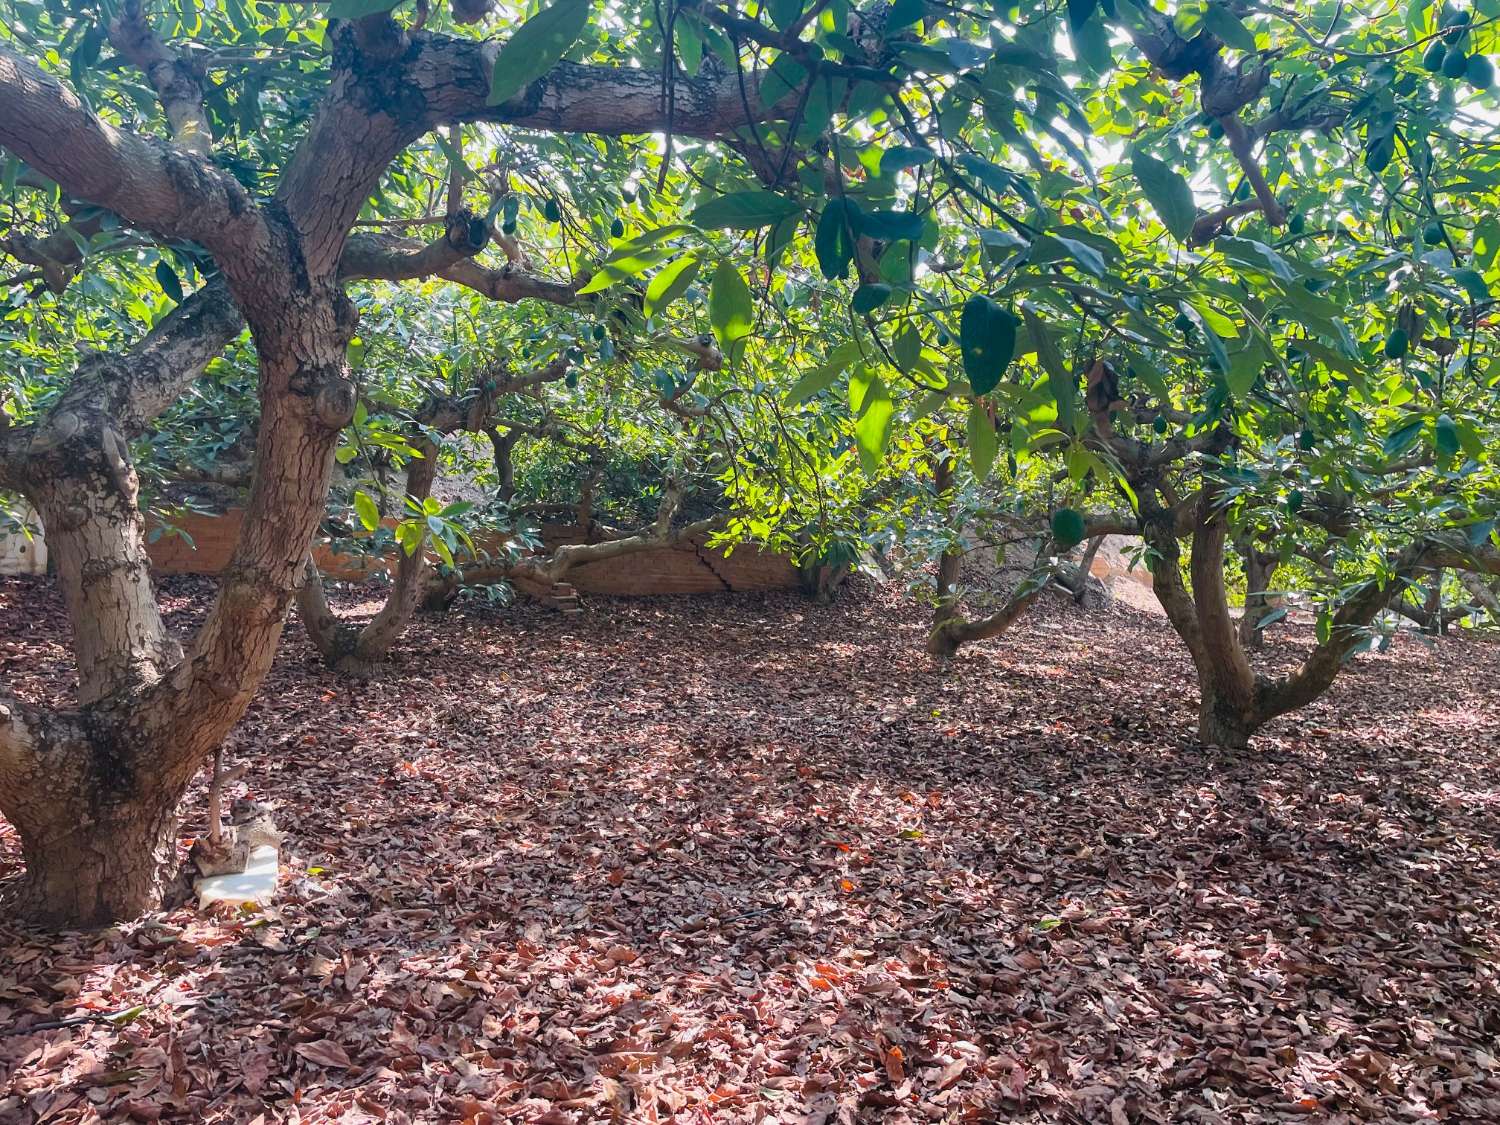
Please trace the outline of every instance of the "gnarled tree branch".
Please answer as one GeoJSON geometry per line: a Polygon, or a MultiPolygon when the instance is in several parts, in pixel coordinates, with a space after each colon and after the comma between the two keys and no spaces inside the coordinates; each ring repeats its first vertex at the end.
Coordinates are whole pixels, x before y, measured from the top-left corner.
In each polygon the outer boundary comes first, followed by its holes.
{"type": "Polygon", "coordinates": [[[172,145],[152,142],[111,126],[88,108],[66,84],[0,45],[0,143],[61,186],[66,193],[115,212],[129,223],[168,238],[195,240],[221,258],[221,266],[252,251],[267,238],[261,214],[245,188],[229,174],[202,157],[172,145]]]}
{"type": "Polygon", "coordinates": [[[125,59],[142,71],[156,92],[169,123],[173,139],[183,149],[201,156],[209,155],[212,142],[210,123],[204,107],[201,76],[189,61],[167,48],[151,27],[145,15],[142,0],[124,0],[108,26],[110,41],[125,59]]]}

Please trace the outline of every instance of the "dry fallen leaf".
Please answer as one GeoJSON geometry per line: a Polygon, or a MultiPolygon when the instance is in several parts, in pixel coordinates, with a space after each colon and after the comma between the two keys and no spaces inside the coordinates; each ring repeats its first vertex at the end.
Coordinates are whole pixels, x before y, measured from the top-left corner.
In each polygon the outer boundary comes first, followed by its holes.
{"type": "MultiPolygon", "coordinates": [[[[595,603],[576,629],[531,606],[419,618],[390,667],[357,690],[310,659],[294,620],[270,678],[228,748],[284,831],[298,867],[269,911],[217,919],[175,909],[155,923],[90,934],[29,934],[0,919],[0,1021],[8,1026],[145,1008],[127,1027],[98,1022],[0,1036],[0,1122],[126,1120],[160,1109],[161,1121],[378,1119],[422,1125],[463,1121],[743,1120],[908,1121],[1175,1121],[1216,1116],[1231,1125],[1325,1118],[1365,1122],[1500,1120],[1489,997],[1500,921],[1500,803],[1493,799],[1500,717],[1495,642],[1464,636],[1361,659],[1325,701],[1271,726],[1254,754],[1224,755],[1192,745],[1191,668],[1158,618],[1053,606],[939,671],[920,652],[928,619],[890,587],[814,609],[793,597],[595,603]]],[[[0,655],[9,690],[39,702],[71,691],[60,598],[49,584],[0,579],[0,655]]],[[[204,611],[213,584],[168,580],[163,593],[174,620],[204,611]]],[[[1307,631],[1288,626],[1265,656],[1273,672],[1307,649],[1307,631]]],[[[21,863],[13,831],[0,823],[0,894],[21,863]]],[[[202,836],[202,786],[187,796],[181,836],[202,836]]],[[[349,612],[371,591],[335,594],[349,612]]]]}
{"type": "Polygon", "coordinates": [[[330,1040],[321,1040],[294,1045],[293,1051],[309,1061],[321,1066],[336,1068],[347,1068],[353,1065],[345,1049],[337,1042],[330,1040]]]}

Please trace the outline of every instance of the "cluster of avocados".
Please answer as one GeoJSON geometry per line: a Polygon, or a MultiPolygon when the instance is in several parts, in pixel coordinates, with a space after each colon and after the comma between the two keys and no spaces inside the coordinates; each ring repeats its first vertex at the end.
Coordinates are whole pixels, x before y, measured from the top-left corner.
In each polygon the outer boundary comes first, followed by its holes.
{"type": "Polygon", "coordinates": [[[1468,53],[1471,16],[1468,12],[1448,8],[1440,18],[1441,34],[1432,40],[1423,57],[1423,64],[1427,70],[1453,80],[1464,79],[1475,89],[1486,90],[1492,87],[1495,81],[1495,69],[1489,58],[1477,53],[1468,53]]]}

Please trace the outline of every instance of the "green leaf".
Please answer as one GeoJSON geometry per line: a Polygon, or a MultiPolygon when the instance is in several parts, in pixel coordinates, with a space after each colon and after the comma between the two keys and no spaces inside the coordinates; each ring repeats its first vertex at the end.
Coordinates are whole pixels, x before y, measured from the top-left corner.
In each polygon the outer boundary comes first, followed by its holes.
{"type": "Polygon", "coordinates": [[[878,377],[874,369],[867,365],[860,365],[851,373],[847,392],[850,411],[858,418],[863,414],[868,392],[878,382],[878,377]]]}
{"type": "Polygon", "coordinates": [[[767,191],[752,190],[727,193],[707,201],[695,209],[689,217],[692,224],[705,229],[725,229],[752,230],[778,223],[802,211],[801,205],[783,196],[767,191]]]}
{"type": "Polygon", "coordinates": [[[640,251],[673,237],[689,232],[694,229],[689,223],[674,223],[643,232],[626,241],[619,243],[606,260],[606,264],[638,255],[640,251]]]}
{"type": "Polygon", "coordinates": [[[862,315],[869,314],[889,300],[892,294],[892,287],[883,283],[873,283],[860,285],[851,298],[851,307],[855,313],[862,315]]]}
{"type": "Polygon", "coordinates": [[[1179,310],[1201,333],[1207,346],[1212,364],[1219,373],[1227,373],[1230,365],[1229,356],[1223,338],[1205,320],[1199,309],[1185,301],[1179,303],[1179,310]]]}
{"type": "Polygon", "coordinates": [[[921,359],[922,343],[920,333],[914,324],[908,323],[894,338],[891,345],[891,354],[899,370],[908,374],[915,370],[921,359]]]}
{"type": "Polygon", "coordinates": [[[1049,389],[1057,406],[1059,429],[1070,434],[1074,432],[1076,413],[1077,379],[1069,370],[1047,326],[1028,309],[1023,309],[1029,336],[1036,346],[1038,357],[1047,375],[1049,389]]]}
{"type": "Polygon", "coordinates": [[[878,169],[880,177],[888,177],[906,169],[924,164],[935,159],[935,154],[931,149],[902,145],[887,148],[882,154],[879,161],[878,169]]]}
{"type": "Polygon", "coordinates": [[[723,352],[732,359],[737,354],[739,342],[749,335],[754,322],[752,297],[748,286],[735,267],[726,259],[718,264],[711,286],[709,301],[709,317],[711,326],[723,352]]]}
{"type": "Polygon", "coordinates": [[[674,24],[676,48],[685,70],[689,76],[697,76],[702,62],[704,47],[704,36],[699,22],[689,14],[680,12],[674,24]]]}
{"type": "Polygon", "coordinates": [[[1466,268],[1454,270],[1453,276],[1468,296],[1471,302],[1478,303],[1490,300],[1491,293],[1483,276],[1477,270],[1466,268]]]}
{"type": "Polygon", "coordinates": [[[1441,460],[1445,462],[1450,461],[1459,453],[1460,441],[1457,427],[1452,417],[1446,413],[1442,413],[1436,419],[1434,425],[1434,446],[1441,460]]]}
{"type": "Polygon", "coordinates": [[[357,20],[366,16],[393,9],[400,0],[333,0],[327,6],[325,15],[328,19],[357,20]]]}
{"type": "Polygon", "coordinates": [[[833,349],[822,364],[802,377],[784,396],[784,402],[799,403],[830,386],[847,367],[862,355],[858,342],[850,340],[833,349]]]}
{"type": "Polygon", "coordinates": [[[863,413],[855,424],[855,434],[862,468],[866,476],[873,477],[878,470],[889,440],[894,409],[888,390],[882,380],[876,377],[862,399],[863,413]]]}
{"type": "Polygon", "coordinates": [[[1234,400],[1243,402],[1253,388],[1260,375],[1266,359],[1265,354],[1257,341],[1252,343],[1229,356],[1228,369],[1224,372],[1227,386],[1234,400]]]}
{"type": "Polygon", "coordinates": [[[700,259],[695,255],[689,254],[670,263],[655,275],[647,287],[643,308],[644,315],[649,318],[664,309],[685,292],[695,278],[700,265],[700,259]]]}
{"type": "Polygon", "coordinates": [[[576,42],[588,24],[591,0],[556,0],[522,25],[501,47],[495,59],[487,105],[502,105],[550,70],[576,42]]]}
{"type": "Polygon", "coordinates": [[[925,0],[894,0],[887,12],[884,29],[886,35],[923,19],[925,15],[925,0]]]}
{"type": "Polygon", "coordinates": [[[829,280],[842,279],[848,277],[848,267],[854,256],[855,246],[852,228],[857,224],[861,213],[857,204],[841,197],[830,200],[825,206],[815,232],[815,252],[822,275],[829,280]]]}
{"type": "Polygon", "coordinates": [[[1049,233],[1041,233],[1032,242],[1032,260],[1036,265],[1062,257],[1071,258],[1085,271],[1096,277],[1104,277],[1108,266],[1103,255],[1094,247],[1080,240],[1049,233]]]}
{"type": "Polygon", "coordinates": [[[764,104],[777,105],[790,99],[794,91],[799,91],[808,80],[808,72],[791,54],[783,53],[776,58],[767,70],[760,87],[760,93],[764,104]]]}
{"type": "Polygon", "coordinates": [[[774,226],[765,243],[765,259],[770,269],[775,270],[782,255],[789,246],[796,235],[801,217],[800,213],[783,220],[774,226]]]}
{"type": "Polygon", "coordinates": [[[967,442],[974,474],[981,481],[988,477],[998,452],[998,435],[986,409],[974,403],[970,408],[967,424],[967,442]]]}
{"type": "Polygon", "coordinates": [[[356,513],[362,525],[369,531],[373,531],[380,525],[380,517],[377,504],[364,490],[356,490],[353,497],[353,502],[356,513]]]}
{"type": "Polygon", "coordinates": [[[1385,457],[1392,458],[1398,456],[1413,445],[1420,437],[1426,423],[1426,417],[1417,414],[1398,426],[1387,435],[1382,444],[1382,450],[1385,457]]]}
{"type": "Polygon", "coordinates": [[[996,194],[1003,195],[1013,190],[1024,196],[1029,194],[1029,185],[1022,177],[975,154],[966,153],[959,156],[957,163],[967,172],[996,194]]]}
{"type": "Polygon", "coordinates": [[[1253,239],[1220,237],[1215,244],[1230,260],[1240,262],[1269,273],[1279,280],[1288,283],[1300,282],[1299,276],[1287,259],[1269,246],[1253,239]]]}
{"type": "Polygon", "coordinates": [[[154,271],[156,279],[167,296],[177,303],[181,303],[184,295],[182,286],[178,275],[164,259],[157,263],[154,271]]]}
{"type": "Polygon", "coordinates": [[[1229,10],[1219,3],[1210,3],[1202,18],[1203,25],[1226,45],[1240,51],[1253,53],[1256,49],[1255,35],[1229,10]]]}
{"type": "Polygon", "coordinates": [[[602,263],[597,273],[578,291],[578,295],[587,295],[603,291],[618,282],[634,277],[665,259],[669,252],[668,248],[654,247],[623,258],[614,256],[602,263]]]}
{"type": "Polygon", "coordinates": [[[1186,241],[1198,216],[1190,186],[1185,179],[1164,162],[1136,147],[1132,154],[1132,169],[1148,201],[1170,233],[1180,241],[1186,241]]]}
{"type": "Polygon", "coordinates": [[[1094,74],[1105,74],[1113,65],[1113,53],[1108,31],[1102,19],[1090,19],[1077,26],[1069,27],[1075,55],[1094,74]]]}
{"type": "Polygon", "coordinates": [[[998,385],[1014,355],[1016,342],[1017,318],[987,297],[976,294],[965,303],[960,320],[960,341],[964,370],[976,394],[987,394],[998,385]]]}
{"type": "Polygon", "coordinates": [[[780,30],[784,31],[793,26],[802,13],[802,0],[771,0],[768,6],[775,26],[780,30]]]}
{"type": "Polygon", "coordinates": [[[885,241],[914,240],[921,239],[926,221],[921,215],[906,211],[872,211],[859,215],[856,229],[858,234],[885,241]]]}

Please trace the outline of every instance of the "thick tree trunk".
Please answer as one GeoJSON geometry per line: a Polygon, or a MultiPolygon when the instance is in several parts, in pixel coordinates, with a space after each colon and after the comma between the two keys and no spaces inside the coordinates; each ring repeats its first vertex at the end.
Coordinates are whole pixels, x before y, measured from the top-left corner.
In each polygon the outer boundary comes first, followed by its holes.
{"type": "MultiPolygon", "coordinates": [[[[162,625],[150,586],[136,505],[134,475],[122,436],[102,410],[56,409],[4,470],[43,512],[57,550],[59,578],[75,622],[81,709],[75,712],[36,714],[0,699],[0,810],[17,827],[27,864],[22,904],[31,916],[53,925],[92,925],[129,918],[159,906],[161,889],[173,873],[175,809],[193,776],[243,713],[270,667],[302,557],[323,505],[338,430],[353,412],[353,386],[343,377],[342,352],[352,324],[335,292],[322,302],[297,304],[278,324],[276,333],[257,333],[262,365],[262,420],[256,471],[243,530],[213,606],[187,653],[181,656],[162,625]]],[[[200,366],[222,343],[203,355],[201,327],[180,319],[173,326],[196,340],[180,350],[200,366]]]]}
{"type": "Polygon", "coordinates": [[[49,926],[90,927],[139,916],[162,908],[165,886],[176,867],[176,805],[182,793],[149,787],[122,795],[109,795],[101,779],[92,793],[57,803],[55,794],[46,815],[34,823],[24,815],[15,820],[21,842],[25,871],[18,907],[30,920],[49,926]]]}
{"type": "Polygon", "coordinates": [[[1224,571],[1227,524],[1214,486],[1205,483],[1200,489],[1191,528],[1192,547],[1189,565],[1191,592],[1183,580],[1178,532],[1173,515],[1158,504],[1147,480],[1135,484],[1143,500],[1143,534],[1156,555],[1151,564],[1154,591],[1192,657],[1200,691],[1198,734],[1201,743],[1242,749],[1265,718],[1258,707],[1258,682],[1241,645],[1230,613],[1224,571]]]}
{"type": "Polygon", "coordinates": [[[1249,747],[1251,737],[1261,725],[1253,713],[1226,701],[1214,693],[1211,688],[1200,687],[1200,707],[1198,729],[1198,739],[1202,744],[1230,749],[1245,749],[1249,747]]]}

